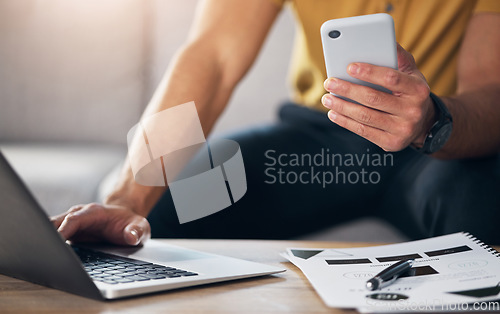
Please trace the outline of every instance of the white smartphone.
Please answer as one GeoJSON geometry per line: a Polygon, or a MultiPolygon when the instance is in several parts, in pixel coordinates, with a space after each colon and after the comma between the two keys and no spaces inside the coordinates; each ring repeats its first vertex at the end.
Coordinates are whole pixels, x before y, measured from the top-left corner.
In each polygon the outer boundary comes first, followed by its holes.
{"type": "MultiPolygon", "coordinates": [[[[321,35],[326,69],[328,77],[333,77],[373,88],[382,91],[390,93],[390,91],[380,86],[354,78],[347,73],[347,68],[350,63],[357,62],[367,63],[375,65],[398,69],[397,58],[397,50],[394,26],[394,21],[390,15],[383,13],[337,19],[326,21],[321,27],[321,35]]],[[[349,99],[335,95],[341,98],[351,101],[353,101],[349,99]]]]}

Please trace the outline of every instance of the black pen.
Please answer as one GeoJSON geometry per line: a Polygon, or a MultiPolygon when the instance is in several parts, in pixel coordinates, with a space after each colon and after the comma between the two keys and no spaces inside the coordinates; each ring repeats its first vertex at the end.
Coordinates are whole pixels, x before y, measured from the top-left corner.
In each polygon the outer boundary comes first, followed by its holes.
{"type": "Polygon", "coordinates": [[[413,259],[409,260],[402,260],[396,263],[385,269],[366,282],[366,288],[369,290],[375,290],[380,289],[391,284],[400,276],[404,273],[411,269],[412,265],[414,264],[414,260],[413,259]]]}

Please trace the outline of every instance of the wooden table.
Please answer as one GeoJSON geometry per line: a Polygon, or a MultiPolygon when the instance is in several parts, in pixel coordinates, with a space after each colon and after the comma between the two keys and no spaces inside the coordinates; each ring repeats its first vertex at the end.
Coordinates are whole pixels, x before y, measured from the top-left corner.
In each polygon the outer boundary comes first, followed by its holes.
{"type": "Polygon", "coordinates": [[[131,313],[227,313],[240,312],[245,313],[278,312],[307,313],[355,313],[355,311],[344,311],[326,307],[302,273],[294,266],[279,255],[287,247],[349,247],[370,245],[365,243],[318,242],[304,241],[215,240],[162,240],[172,244],[203,251],[284,267],[288,271],[276,275],[208,285],[113,301],[97,301],[0,275],[0,313],[73,313],[77,312],[104,313],[126,312],[131,313]]]}

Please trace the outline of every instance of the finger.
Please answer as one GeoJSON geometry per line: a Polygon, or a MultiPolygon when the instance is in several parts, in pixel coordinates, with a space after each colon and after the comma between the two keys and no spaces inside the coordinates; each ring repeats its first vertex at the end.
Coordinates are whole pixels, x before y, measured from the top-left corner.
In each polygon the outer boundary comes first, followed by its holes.
{"type": "Polygon", "coordinates": [[[99,216],[100,211],[96,210],[98,205],[94,204],[89,204],[78,210],[67,214],[58,229],[58,231],[64,239],[70,239],[76,235],[77,233],[85,231],[87,229],[91,228],[95,230],[100,230],[99,226],[104,220],[99,216]]]}
{"type": "Polygon", "coordinates": [[[331,121],[348,130],[355,133],[364,138],[382,147],[379,143],[382,143],[384,139],[388,134],[388,133],[382,130],[365,125],[347,117],[335,112],[331,110],[328,112],[328,116],[331,121]]]}
{"type": "Polygon", "coordinates": [[[123,239],[124,243],[129,245],[133,245],[133,246],[145,243],[150,237],[150,226],[147,220],[143,217],[139,217],[130,223],[124,228],[123,233],[123,239]]]}
{"type": "Polygon", "coordinates": [[[398,43],[397,44],[397,49],[398,67],[399,71],[401,71],[405,73],[411,74],[415,72],[419,72],[414,58],[412,54],[407,51],[398,43]]]}
{"type": "Polygon", "coordinates": [[[421,79],[404,72],[385,67],[377,66],[365,63],[351,63],[348,67],[347,71],[349,75],[355,78],[384,87],[392,92],[401,93],[407,93],[405,94],[416,92],[415,85],[421,83],[421,79]]]}
{"type": "Polygon", "coordinates": [[[391,114],[387,113],[361,105],[350,102],[339,98],[329,94],[325,94],[323,97],[325,102],[328,103],[328,108],[334,111],[334,112],[368,126],[387,131],[389,131],[393,123],[393,117],[391,114]]]}
{"type": "Polygon", "coordinates": [[[65,218],[68,213],[76,212],[77,211],[81,209],[84,205],[76,205],[74,206],[73,206],[67,211],[61,214],[54,216],[50,218],[51,222],[52,222],[56,229],[60,227],[61,224],[65,218]]]}
{"type": "Polygon", "coordinates": [[[80,224],[79,218],[75,215],[71,214],[67,214],[64,218],[64,219],[58,228],[58,231],[61,236],[66,240],[70,239],[76,232],[79,228],[79,222],[80,224]]]}
{"type": "Polygon", "coordinates": [[[50,219],[55,228],[58,229],[63,221],[67,214],[66,211],[65,213],[55,216],[51,217],[50,219]]]}
{"type": "Polygon", "coordinates": [[[378,91],[372,88],[357,84],[334,78],[330,78],[325,81],[325,89],[328,91],[340,96],[346,97],[359,103],[374,109],[393,114],[397,114],[405,110],[399,106],[393,105],[393,96],[384,92],[378,91]]]}

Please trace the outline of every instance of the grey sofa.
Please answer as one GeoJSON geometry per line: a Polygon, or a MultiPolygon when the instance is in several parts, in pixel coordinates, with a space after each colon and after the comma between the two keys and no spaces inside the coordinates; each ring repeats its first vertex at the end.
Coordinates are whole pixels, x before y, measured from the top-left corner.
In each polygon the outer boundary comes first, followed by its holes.
{"type": "MultiPolygon", "coordinates": [[[[118,168],[126,153],[126,133],[138,120],[170,60],[185,38],[194,14],[195,0],[174,1],[110,0],[104,2],[53,0],[48,2],[26,1],[0,1],[0,147],[50,215],[61,213],[74,204],[98,201],[110,188],[118,168]]],[[[213,133],[220,134],[228,130],[273,121],[277,105],[288,97],[286,77],[294,30],[291,13],[285,12],[274,27],[255,65],[239,87],[213,133]]],[[[317,235],[322,239],[341,239],[390,241],[402,238],[379,223],[369,222],[375,231],[359,238],[359,232],[343,231],[317,235]],[[380,235],[374,240],[373,233],[380,235]]]]}

